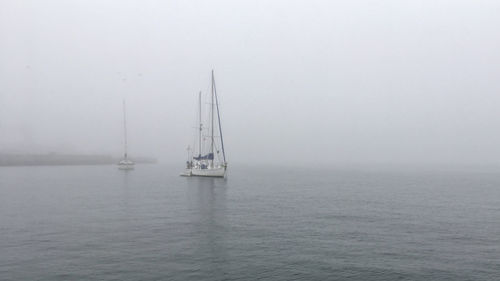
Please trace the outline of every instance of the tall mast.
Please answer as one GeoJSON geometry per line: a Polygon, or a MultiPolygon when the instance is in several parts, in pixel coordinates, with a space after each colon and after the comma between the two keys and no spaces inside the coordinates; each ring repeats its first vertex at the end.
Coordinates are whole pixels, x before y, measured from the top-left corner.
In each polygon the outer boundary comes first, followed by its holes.
{"type": "Polygon", "coordinates": [[[217,110],[217,114],[218,120],[219,130],[221,141],[222,152],[223,154],[224,165],[226,165],[226,161],[225,154],[223,138],[221,124],[219,107],[215,81],[214,76],[213,78],[213,85],[215,98],[215,102],[217,110]]]}
{"type": "Polygon", "coordinates": [[[123,99],[123,112],[124,130],[124,158],[127,159],[127,134],[126,117],[126,111],[125,99],[123,99]]]}
{"type": "Polygon", "coordinates": [[[202,151],[201,153],[202,141],[202,112],[201,95],[201,90],[199,93],[199,152],[198,150],[199,154],[198,156],[201,157],[202,151]]]}
{"type": "Polygon", "coordinates": [[[212,154],[211,165],[213,168],[214,156],[214,72],[212,69],[211,84],[211,152],[212,154]]]}

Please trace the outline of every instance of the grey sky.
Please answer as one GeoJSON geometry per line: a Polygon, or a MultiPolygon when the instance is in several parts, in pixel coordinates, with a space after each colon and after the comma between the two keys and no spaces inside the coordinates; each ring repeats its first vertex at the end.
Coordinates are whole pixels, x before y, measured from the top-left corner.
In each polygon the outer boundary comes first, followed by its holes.
{"type": "Polygon", "coordinates": [[[197,91],[208,89],[211,69],[215,68],[229,162],[308,163],[312,162],[457,163],[496,163],[500,158],[500,16],[500,1],[310,1],[221,1],[89,1],[14,1],[0,0],[0,151],[11,151],[121,154],[121,99],[126,96],[128,107],[130,154],[156,156],[165,162],[184,162],[186,145],[190,144],[195,116],[197,91]]]}

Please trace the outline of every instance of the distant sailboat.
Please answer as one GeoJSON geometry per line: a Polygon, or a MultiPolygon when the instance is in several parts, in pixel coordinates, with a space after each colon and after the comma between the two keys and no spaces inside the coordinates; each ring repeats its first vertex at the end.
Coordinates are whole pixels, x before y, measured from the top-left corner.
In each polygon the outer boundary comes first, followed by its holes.
{"type": "Polygon", "coordinates": [[[180,175],[187,176],[220,177],[225,177],[227,166],[225,154],[218,100],[215,83],[214,74],[212,69],[211,83],[210,110],[209,125],[205,128],[202,122],[202,110],[201,91],[199,94],[199,121],[199,126],[196,128],[198,132],[198,141],[197,139],[198,148],[197,155],[194,154],[190,156],[189,155],[190,148],[188,148],[188,158],[186,170],[180,175]],[[218,130],[219,136],[213,134],[218,130]],[[204,137],[203,133],[208,133],[204,137]]]}
{"type": "Polygon", "coordinates": [[[119,161],[118,166],[119,170],[133,170],[134,168],[135,163],[129,159],[128,158],[128,154],[127,149],[128,151],[127,138],[127,134],[126,115],[126,111],[125,98],[123,101],[123,111],[124,131],[124,155],[123,159],[119,161]]]}

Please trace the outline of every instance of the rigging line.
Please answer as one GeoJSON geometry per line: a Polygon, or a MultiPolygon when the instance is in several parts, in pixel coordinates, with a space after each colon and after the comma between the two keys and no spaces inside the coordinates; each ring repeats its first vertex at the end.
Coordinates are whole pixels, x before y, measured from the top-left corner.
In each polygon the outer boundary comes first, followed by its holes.
{"type": "MultiPolygon", "coordinates": [[[[211,82],[212,82],[211,87],[211,152],[213,155],[214,151],[214,72],[212,69],[211,82]]],[[[211,163],[213,167],[213,158],[211,162],[211,163]]]]}
{"type": "Polygon", "coordinates": [[[201,96],[202,94],[200,90],[199,95],[199,130],[199,151],[198,151],[200,156],[202,153],[201,148],[202,150],[202,145],[201,141],[202,137],[202,128],[203,130],[202,121],[202,113],[201,96]]]}
{"type": "Polygon", "coordinates": [[[221,161],[221,157],[219,151],[219,146],[218,148],[217,143],[215,143],[216,153],[217,151],[216,156],[217,154],[217,159],[220,164],[221,161]]]}
{"type": "MultiPolygon", "coordinates": [[[[220,119],[220,114],[218,100],[218,96],[217,96],[215,80],[216,79],[212,78],[215,98],[215,101],[217,109],[218,122],[220,135],[222,150],[224,162],[225,165],[226,163],[226,159],[225,155],[224,144],[223,140],[221,124],[220,119]]],[[[213,78],[213,69],[212,71],[212,76],[213,78]]]]}

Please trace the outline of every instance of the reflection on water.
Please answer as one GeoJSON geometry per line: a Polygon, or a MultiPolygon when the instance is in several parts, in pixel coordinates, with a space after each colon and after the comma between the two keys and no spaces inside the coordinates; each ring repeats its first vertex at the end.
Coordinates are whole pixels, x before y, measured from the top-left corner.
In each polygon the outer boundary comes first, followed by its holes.
{"type": "Polygon", "coordinates": [[[220,219],[223,214],[225,209],[226,189],[226,180],[213,178],[188,178],[189,203],[193,205],[189,207],[197,208],[202,219],[208,219],[212,222],[218,219],[220,219]]]}
{"type": "Polygon", "coordinates": [[[121,197],[119,198],[123,199],[119,202],[121,209],[121,210],[126,216],[123,217],[128,218],[129,218],[132,212],[130,202],[133,202],[134,198],[133,193],[131,190],[129,181],[130,181],[129,177],[133,175],[129,175],[129,170],[117,170],[120,174],[121,178],[121,187],[119,190],[120,194],[121,192],[121,197]]]}
{"type": "Polygon", "coordinates": [[[202,272],[211,272],[222,277],[225,272],[225,265],[228,261],[227,252],[226,237],[228,229],[226,219],[226,180],[222,179],[208,178],[188,178],[188,202],[191,212],[191,223],[193,227],[192,231],[197,237],[197,244],[195,247],[195,256],[200,258],[200,268],[202,272]]]}

